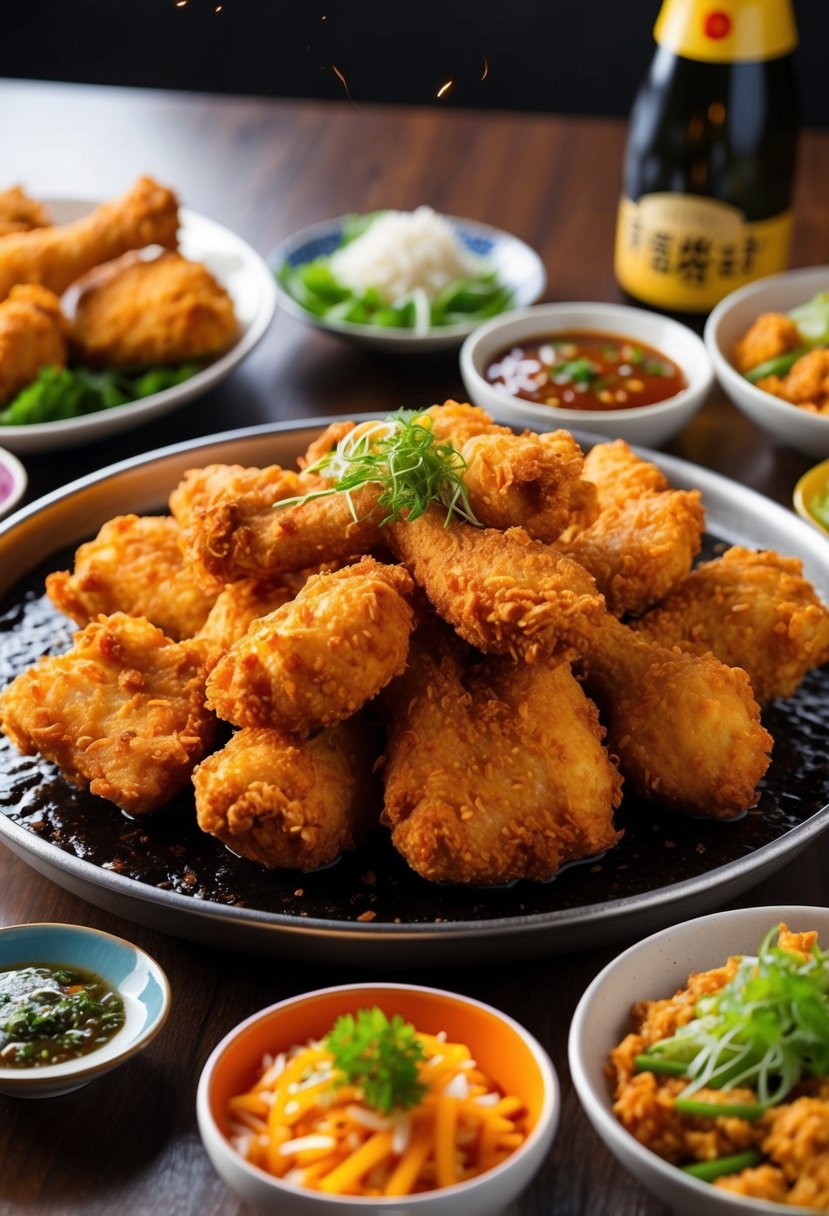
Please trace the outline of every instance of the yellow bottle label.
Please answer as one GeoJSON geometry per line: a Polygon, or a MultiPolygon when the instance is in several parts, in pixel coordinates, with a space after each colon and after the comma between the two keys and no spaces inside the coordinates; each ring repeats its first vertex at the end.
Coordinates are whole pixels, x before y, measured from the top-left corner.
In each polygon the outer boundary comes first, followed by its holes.
{"type": "Polygon", "coordinates": [[[615,250],[615,269],[618,282],[630,294],[657,307],[677,311],[706,312],[731,291],[755,279],[784,270],[788,262],[793,217],[790,210],[766,220],[749,223],[738,209],[709,198],[671,193],[655,193],[634,202],[622,197],[619,210],[615,250]]]}
{"type": "Polygon", "coordinates": [[[773,59],[789,53],[798,45],[797,29],[791,0],[664,0],[654,30],[655,40],[685,58],[708,62],[733,62],[773,59]]]}

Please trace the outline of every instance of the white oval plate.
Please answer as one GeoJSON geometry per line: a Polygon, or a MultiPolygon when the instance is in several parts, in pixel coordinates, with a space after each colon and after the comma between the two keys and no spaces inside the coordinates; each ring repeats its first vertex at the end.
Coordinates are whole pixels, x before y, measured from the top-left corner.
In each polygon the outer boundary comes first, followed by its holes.
{"type": "MultiPolygon", "coordinates": [[[[445,215],[468,251],[488,259],[496,271],[500,281],[514,292],[510,309],[524,307],[535,302],[544,291],[547,279],[545,267],[538,254],[518,237],[481,222],[445,215]]],[[[424,334],[408,329],[389,328],[321,318],[306,310],[277,282],[279,304],[286,312],[311,325],[362,346],[391,353],[426,353],[455,348],[481,323],[480,318],[459,324],[430,327],[424,334]]],[[[275,274],[285,261],[297,266],[319,257],[331,254],[339,245],[346,216],[340,216],[308,227],[284,239],[269,254],[268,261],[275,274]]]]}
{"type": "MultiPolygon", "coordinates": [[[[241,336],[232,348],[187,381],[135,402],[75,418],[28,425],[0,427],[0,442],[11,451],[19,453],[55,450],[97,440],[144,423],[155,417],[168,413],[217,385],[251,352],[267,330],[275,310],[276,290],[273,275],[264,261],[241,237],[214,221],[186,209],[180,209],[179,249],[184,257],[204,263],[229,292],[240,324],[241,336]]],[[[87,213],[98,204],[88,200],[45,200],[55,223],[69,223],[87,213]]]]}

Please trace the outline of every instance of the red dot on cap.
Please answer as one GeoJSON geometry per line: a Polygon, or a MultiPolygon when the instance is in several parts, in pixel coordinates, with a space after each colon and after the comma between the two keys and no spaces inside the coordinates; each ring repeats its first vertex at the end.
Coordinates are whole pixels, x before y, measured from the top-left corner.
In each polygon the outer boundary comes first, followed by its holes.
{"type": "Polygon", "coordinates": [[[704,22],[704,31],[706,36],[712,39],[721,39],[727,36],[731,32],[732,24],[730,16],[724,12],[719,10],[715,10],[708,13],[704,22]]]}

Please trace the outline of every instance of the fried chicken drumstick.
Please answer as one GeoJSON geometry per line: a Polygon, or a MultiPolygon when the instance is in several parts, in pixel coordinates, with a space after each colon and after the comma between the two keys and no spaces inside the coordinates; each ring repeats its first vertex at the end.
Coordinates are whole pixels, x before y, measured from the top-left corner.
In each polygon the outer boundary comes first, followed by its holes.
{"type": "Polygon", "coordinates": [[[348,718],[405,668],[413,617],[407,598],[414,588],[404,568],[382,564],[366,556],[359,562],[335,572],[312,576],[294,599],[256,622],[213,668],[207,683],[207,700],[220,716],[240,726],[269,726],[304,736],[316,728],[348,718]]]}
{"type": "Polygon", "coordinates": [[[386,530],[391,548],[405,562],[416,582],[422,587],[438,614],[455,628],[459,636],[485,653],[509,654],[526,662],[569,656],[584,649],[588,623],[605,615],[604,601],[590,575],[580,565],[540,542],[534,541],[519,527],[503,532],[491,529],[479,529],[455,520],[445,527],[442,511],[432,507],[417,519],[389,525],[386,530]]]}
{"type": "Polygon", "coordinates": [[[711,651],[727,665],[743,668],[748,673],[756,699],[761,702],[793,695],[807,672],[829,660],[829,612],[803,574],[803,562],[768,551],[755,552],[736,545],[718,558],[700,565],[661,602],[632,625],[647,638],[664,646],[676,646],[697,655],[711,651]]]}
{"type": "Polygon", "coordinates": [[[178,223],[178,203],[174,194],[148,177],[143,177],[120,199],[101,204],[90,214],[72,223],[12,233],[0,238],[0,299],[5,299],[16,284],[40,283],[59,295],[72,283],[92,268],[132,250],[156,244],[171,249],[176,247],[178,223]]]}
{"type": "Polygon", "coordinates": [[[357,845],[377,823],[378,807],[372,777],[375,756],[365,724],[356,718],[324,730],[309,741],[301,742],[273,729],[246,728],[236,733],[226,746],[200,763],[193,776],[198,821],[200,828],[223,841],[232,851],[268,867],[314,869],[332,862],[340,853],[357,845]]]}
{"type": "Polygon", "coordinates": [[[630,629],[608,614],[596,627],[591,626],[590,646],[581,662],[588,694],[597,702],[608,730],[608,744],[627,783],[640,794],[670,808],[720,819],[735,817],[756,803],[756,787],[767,769],[772,739],[763,727],[747,674],[742,669],[727,667],[711,654],[700,656],[660,647],[630,629]]]}
{"type": "Polygon", "coordinates": [[[490,884],[523,878],[546,881],[567,861],[599,853],[619,840],[611,819],[620,799],[621,780],[603,747],[597,713],[566,664],[529,666],[503,658],[487,659],[473,672],[464,673],[456,640],[430,645],[434,629],[416,633],[412,659],[405,674],[382,695],[394,718],[384,771],[385,795],[384,821],[391,827],[393,843],[414,870],[431,881],[490,884]]]}

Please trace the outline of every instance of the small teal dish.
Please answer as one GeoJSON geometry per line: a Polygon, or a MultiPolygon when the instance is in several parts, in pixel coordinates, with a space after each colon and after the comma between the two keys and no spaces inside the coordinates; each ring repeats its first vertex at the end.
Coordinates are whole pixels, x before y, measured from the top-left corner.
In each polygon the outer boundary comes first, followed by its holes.
{"type": "MultiPolygon", "coordinates": [[[[303,307],[276,278],[279,305],[286,312],[308,324],[364,347],[388,353],[401,354],[429,353],[456,348],[481,323],[479,318],[447,325],[433,325],[422,331],[411,328],[386,328],[373,324],[352,322],[319,316],[303,307]]],[[[547,279],[545,267],[539,255],[518,237],[481,222],[445,215],[461,243],[469,252],[487,259],[499,282],[511,292],[510,308],[522,308],[534,303],[545,290],[547,279]]],[[[285,263],[294,268],[333,253],[340,245],[348,216],[341,216],[308,227],[284,239],[268,254],[268,263],[276,276],[285,263]]]]}
{"type": "Polygon", "coordinates": [[[117,990],[123,1001],[126,1015],[124,1024],[108,1042],[86,1055],[62,1063],[35,1068],[0,1068],[0,1093],[21,1098],[46,1098],[71,1092],[98,1078],[134,1055],[151,1041],[164,1025],[170,1008],[170,987],[165,973],[149,955],[128,941],[88,927],[57,923],[36,923],[11,926],[0,929],[0,971],[19,965],[50,964],[81,968],[99,975],[117,990]]]}

